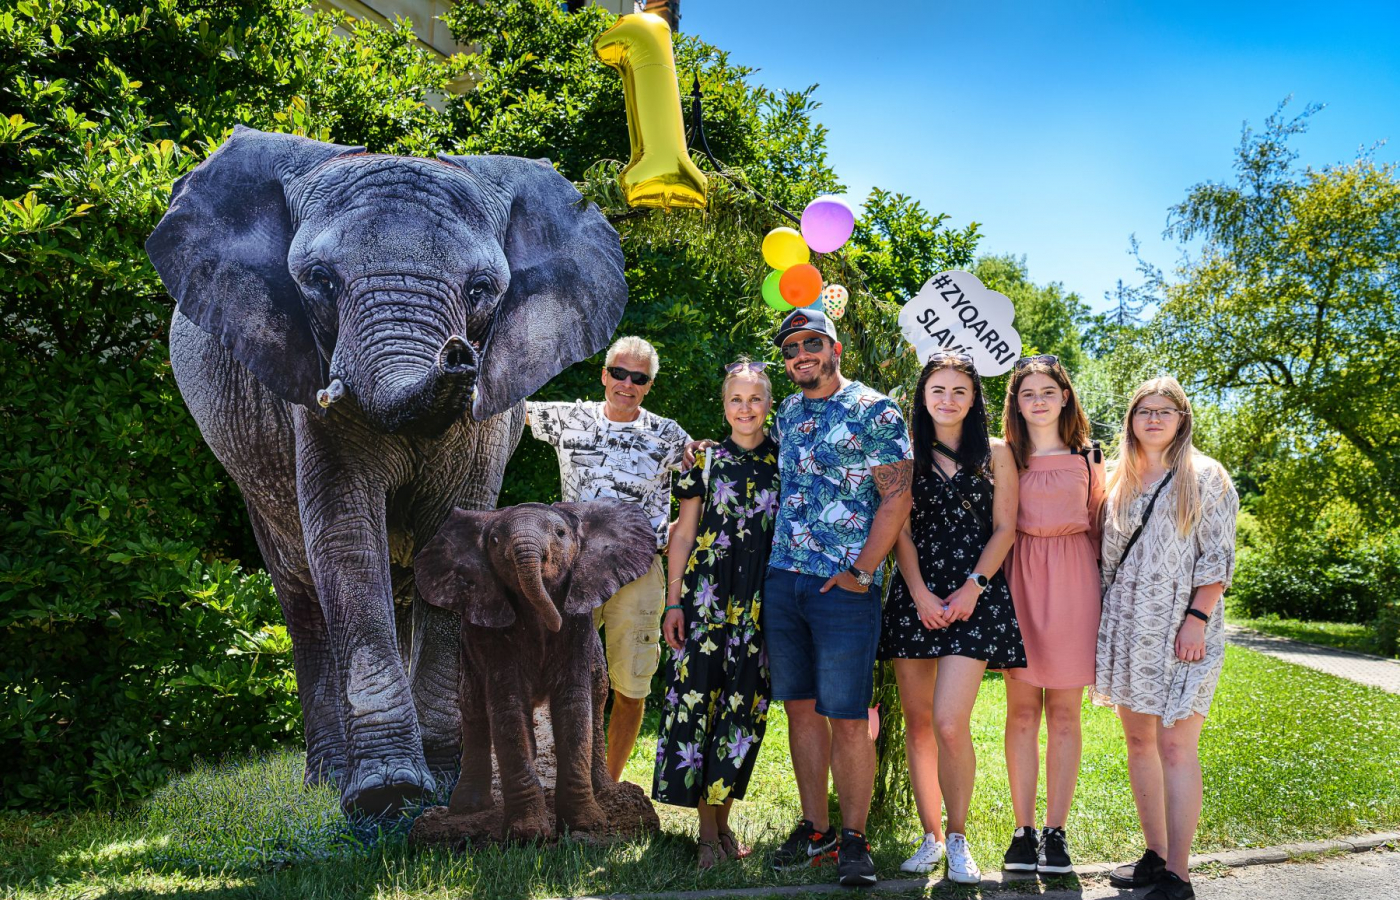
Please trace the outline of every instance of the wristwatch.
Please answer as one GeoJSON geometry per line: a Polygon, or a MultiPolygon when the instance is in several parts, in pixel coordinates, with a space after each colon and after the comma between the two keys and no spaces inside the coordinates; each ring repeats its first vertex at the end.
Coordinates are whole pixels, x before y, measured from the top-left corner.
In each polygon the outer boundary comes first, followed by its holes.
{"type": "Polygon", "coordinates": [[[969,574],[968,579],[969,580],[974,582],[980,590],[985,590],[989,584],[989,579],[980,573],[974,572],[969,574]]]}
{"type": "Polygon", "coordinates": [[[855,578],[858,584],[863,587],[869,587],[873,582],[873,574],[865,572],[854,566],[851,566],[847,573],[855,578]]]}

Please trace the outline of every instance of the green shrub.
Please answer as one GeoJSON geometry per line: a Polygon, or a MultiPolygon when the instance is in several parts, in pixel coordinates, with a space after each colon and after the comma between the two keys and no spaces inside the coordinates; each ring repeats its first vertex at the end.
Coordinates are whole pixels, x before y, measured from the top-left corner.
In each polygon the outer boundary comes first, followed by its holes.
{"type": "Polygon", "coordinates": [[[1381,655],[1391,657],[1400,657],[1400,598],[1391,598],[1382,604],[1380,611],[1375,623],[1377,649],[1381,655]]]}
{"type": "Polygon", "coordinates": [[[1231,605],[1251,618],[1272,614],[1281,618],[1359,623],[1374,622],[1382,610],[1400,601],[1400,531],[1371,536],[1330,533],[1320,526],[1314,530],[1271,541],[1251,531],[1250,543],[1240,547],[1230,598],[1231,605]]]}
{"type": "Polygon", "coordinates": [[[40,363],[15,359],[7,349],[0,352],[0,504],[4,514],[0,559],[0,794],[7,806],[59,807],[118,803],[141,797],[160,784],[170,768],[186,765],[196,755],[214,756],[231,747],[266,746],[298,734],[299,716],[287,636],[269,580],[265,574],[248,575],[215,557],[230,553],[227,536],[242,533],[243,506],[182,407],[175,402],[168,364],[151,360],[95,362],[59,357],[40,363]]]}

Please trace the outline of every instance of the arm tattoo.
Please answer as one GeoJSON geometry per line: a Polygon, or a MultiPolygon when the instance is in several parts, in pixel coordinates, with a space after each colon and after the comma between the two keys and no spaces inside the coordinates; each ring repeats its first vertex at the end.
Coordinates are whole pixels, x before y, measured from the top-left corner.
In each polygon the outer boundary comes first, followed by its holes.
{"type": "Polygon", "coordinates": [[[913,464],[912,460],[901,460],[894,463],[873,467],[871,472],[881,497],[885,499],[892,499],[908,491],[912,483],[913,464]]]}

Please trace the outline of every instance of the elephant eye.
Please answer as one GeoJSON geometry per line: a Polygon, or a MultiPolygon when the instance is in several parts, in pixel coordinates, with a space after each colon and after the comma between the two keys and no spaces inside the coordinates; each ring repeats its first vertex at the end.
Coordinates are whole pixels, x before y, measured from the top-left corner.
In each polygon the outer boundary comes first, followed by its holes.
{"type": "Polygon", "coordinates": [[[314,264],[303,276],[303,283],[324,295],[333,294],[335,289],[335,281],[334,277],[328,268],[321,264],[314,264]]]}
{"type": "Polygon", "coordinates": [[[566,533],[565,528],[560,527],[556,529],[556,536],[561,538],[565,537],[566,533]]]}
{"type": "Polygon", "coordinates": [[[469,284],[466,292],[468,299],[474,302],[479,302],[492,292],[493,287],[489,279],[482,277],[475,279],[469,284]]]}

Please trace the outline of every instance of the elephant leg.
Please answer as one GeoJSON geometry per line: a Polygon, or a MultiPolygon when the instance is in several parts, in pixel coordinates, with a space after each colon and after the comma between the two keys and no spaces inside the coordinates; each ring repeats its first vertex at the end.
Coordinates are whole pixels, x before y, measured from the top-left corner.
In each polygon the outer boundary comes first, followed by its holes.
{"type": "Polygon", "coordinates": [[[544,793],[538,777],[533,755],[529,753],[529,732],[532,727],[533,713],[529,698],[522,685],[518,667],[532,664],[530,660],[497,659],[485,700],[490,722],[491,744],[495,754],[504,808],[504,826],[507,839],[529,841],[550,838],[553,824],[547,817],[544,793]]]}
{"type": "Polygon", "coordinates": [[[591,671],[592,735],[591,779],[595,795],[616,784],[606,766],[606,738],[604,724],[604,712],[611,687],[601,645],[597,632],[593,631],[591,636],[597,647],[590,655],[592,659],[591,671]]]}
{"type": "Polygon", "coordinates": [[[304,779],[307,785],[338,782],[347,767],[343,713],[334,656],[321,607],[307,573],[295,571],[285,560],[285,551],[278,545],[276,534],[263,514],[249,502],[247,508],[256,539],[275,588],[291,640],[299,700],[303,711],[306,763],[304,779]]]}
{"type": "Polygon", "coordinates": [[[555,797],[556,818],[560,824],[578,832],[605,831],[608,825],[608,817],[597,802],[594,793],[592,764],[597,752],[594,739],[594,680],[590,672],[579,668],[577,654],[565,654],[564,667],[558,673],[559,680],[550,698],[550,710],[558,764],[555,797]]]}
{"type": "Polygon", "coordinates": [[[485,679],[464,674],[461,681],[461,742],[460,775],[448,805],[453,814],[469,814],[492,807],[491,729],[485,698],[487,687],[485,679]]]}
{"type": "Polygon", "coordinates": [[[416,598],[412,610],[413,628],[409,675],[427,764],[436,777],[440,773],[450,779],[462,750],[459,739],[463,733],[462,706],[458,697],[459,674],[462,668],[460,657],[461,620],[459,615],[416,598]]]}
{"type": "Polygon", "coordinates": [[[379,436],[352,430],[353,423],[329,424],[298,408],[297,481],[307,559],[321,604],[337,665],[340,695],[343,699],[347,768],[342,784],[341,807],[374,815],[395,813],[406,803],[434,789],[434,781],[426,765],[407,675],[398,652],[393,607],[386,518],[387,473],[376,469],[394,462],[379,436]]]}

